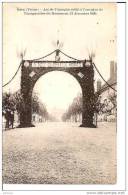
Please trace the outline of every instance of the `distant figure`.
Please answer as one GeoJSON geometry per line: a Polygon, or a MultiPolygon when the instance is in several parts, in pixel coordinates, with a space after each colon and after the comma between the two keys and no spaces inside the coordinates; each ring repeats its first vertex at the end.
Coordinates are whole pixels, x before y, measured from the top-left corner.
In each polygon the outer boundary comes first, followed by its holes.
{"type": "Polygon", "coordinates": [[[13,128],[14,126],[14,111],[8,108],[3,112],[3,116],[4,115],[6,121],[5,128],[6,129],[13,128]]]}
{"type": "Polygon", "coordinates": [[[10,120],[9,128],[11,125],[11,128],[14,128],[14,111],[11,111],[10,113],[9,122],[10,120]]]}
{"type": "Polygon", "coordinates": [[[5,130],[6,129],[10,128],[9,127],[9,120],[10,116],[9,118],[10,112],[11,111],[7,108],[5,111],[4,115],[6,120],[5,130]]]}

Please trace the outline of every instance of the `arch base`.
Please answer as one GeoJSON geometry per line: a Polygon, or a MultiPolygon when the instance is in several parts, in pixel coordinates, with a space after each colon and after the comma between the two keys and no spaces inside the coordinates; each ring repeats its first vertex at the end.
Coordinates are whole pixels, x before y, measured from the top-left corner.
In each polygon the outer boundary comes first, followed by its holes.
{"type": "Polygon", "coordinates": [[[81,127],[92,128],[96,128],[96,125],[92,124],[82,124],[78,127],[81,127]]]}
{"type": "Polygon", "coordinates": [[[34,126],[31,122],[30,124],[22,124],[18,125],[17,129],[18,128],[26,128],[31,127],[35,127],[35,124],[34,126]]]}

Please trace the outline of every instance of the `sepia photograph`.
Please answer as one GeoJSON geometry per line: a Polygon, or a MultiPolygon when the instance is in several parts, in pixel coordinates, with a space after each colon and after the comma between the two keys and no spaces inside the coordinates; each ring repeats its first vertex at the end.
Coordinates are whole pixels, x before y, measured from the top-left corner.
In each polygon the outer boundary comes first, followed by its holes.
{"type": "Polygon", "coordinates": [[[91,185],[95,184],[100,185],[115,185],[117,181],[117,135],[118,131],[117,126],[117,72],[118,68],[117,57],[117,3],[30,3],[9,3],[3,2],[3,77],[2,110],[2,142],[3,147],[2,152],[2,184],[58,184],[91,185]]]}

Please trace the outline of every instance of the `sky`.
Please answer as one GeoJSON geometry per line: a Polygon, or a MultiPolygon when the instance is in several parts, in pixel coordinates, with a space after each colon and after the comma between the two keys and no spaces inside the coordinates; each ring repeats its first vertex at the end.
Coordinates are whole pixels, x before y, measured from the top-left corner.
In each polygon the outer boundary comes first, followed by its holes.
{"type": "MultiPolygon", "coordinates": [[[[116,61],[116,4],[114,3],[50,3],[4,3],[3,8],[3,85],[13,76],[17,69],[21,60],[19,54],[26,49],[26,54],[24,59],[32,59],[41,57],[56,49],[55,42],[59,39],[63,44],[61,50],[75,58],[82,59],[88,58],[89,52],[93,51],[95,54],[94,62],[106,80],[109,78],[110,62],[112,60],[116,61]],[[26,8],[36,9],[53,8],[83,8],[87,9],[94,8],[103,10],[97,12],[97,15],[73,15],[68,16],[64,15],[24,15],[23,9],[26,8]]],[[[55,108],[62,109],[66,109],[73,99],[81,90],[79,84],[72,76],[67,73],[59,72],[53,72],[45,75],[40,78],[33,89],[38,92],[41,99],[47,106],[50,111],[54,110],[55,108]]],[[[11,84],[4,88],[4,91],[17,91],[20,87],[20,70],[15,79],[11,83],[11,84]]],[[[99,78],[95,72],[95,81],[99,78]]]]}
{"type": "Polygon", "coordinates": [[[53,114],[54,112],[54,115],[58,114],[58,110],[62,114],[64,110],[66,110],[68,107],[72,102],[73,98],[77,96],[80,91],[81,94],[81,88],[77,80],[72,76],[68,73],[58,71],[54,71],[46,74],[38,80],[39,81],[35,84],[34,89],[37,93],[38,94],[42,93],[43,94],[39,97],[44,101],[42,102],[46,102],[46,105],[49,112],[53,114]],[[62,83],[62,86],[60,86],[60,83],[62,83]],[[63,84],[62,82],[63,80],[63,84]]]}

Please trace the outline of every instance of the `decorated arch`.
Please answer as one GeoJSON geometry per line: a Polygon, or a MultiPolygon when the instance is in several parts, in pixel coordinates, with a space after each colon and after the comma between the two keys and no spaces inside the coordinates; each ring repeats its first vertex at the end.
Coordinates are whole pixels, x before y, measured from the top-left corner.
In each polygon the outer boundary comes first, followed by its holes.
{"type": "Polygon", "coordinates": [[[64,53],[59,49],[58,49],[43,57],[32,60],[22,60],[21,69],[21,92],[23,99],[24,104],[24,108],[21,114],[20,115],[20,123],[19,127],[30,127],[34,126],[32,123],[32,92],[35,84],[40,77],[49,72],[54,71],[63,71],[68,73],[72,75],[77,80],[81,87],[82,91],[83,106],[82,111],[82,122],[81,127],[95,127],[93,120],[94,116],[94,74],[93,65],[91,59],[87,60],[86,59],[82,60],[75,59],[64,53]],[[52,59],[54,55],[54,60],[52,60],[52,59]],[[63,58],[66,57],[66,60],[63,58]],[[48,59],[45,58],[50,58],[48,59]]]}

